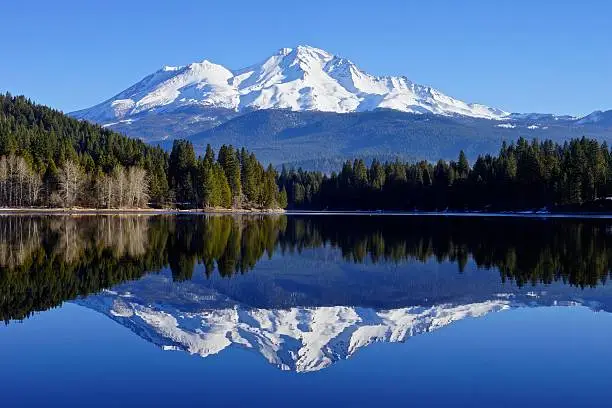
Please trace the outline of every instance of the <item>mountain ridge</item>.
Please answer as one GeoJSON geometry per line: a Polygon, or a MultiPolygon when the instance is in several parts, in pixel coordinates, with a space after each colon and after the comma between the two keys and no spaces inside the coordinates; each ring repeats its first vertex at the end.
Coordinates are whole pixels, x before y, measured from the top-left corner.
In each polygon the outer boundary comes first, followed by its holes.
{"type": "MultiPolygon", "coordinates": [[[[284,110],[259,110],[231,118],[213,127],[192,133],[188,137],[198,152],[203,152],[208,143],[215,148],[225,143],[246,147],[264,162],[269,162],[275,165],[287,164],[291,166],[309,163],[305,168],[322,170],[328,172],[337,171],[344,160],[357,158],[385,160],[418,160],[423,159],[435,162],[440,159],[455,160],[460,150],[464,150],[469,159],[473,160],[480,154],[496,154],[503,141],[514,142],[520,137],[543,140],[548,139],[561,143],[565,140],[585,136],[612,143],[612,127],[605,126],[605,122],[578,124],[576,120],[545,115],[534,118],[513,118],[503,121],[466,117],[453,117],[431,114],[414,114],[390,110],[380,110],[352,113],[314,112],[296,112],[284,110]],[[317,161],[328,161],[336,165],[319,165],[317,161]]],[[[129,132],[129,125],[121,129],[129,132]]]]}
{"type": "Polygon", "coordinates": [[[262,61],[240,69],[232,70],[207,60],[182,66],[165,66],[113,97],[93,107],[71,113],[77,118],[92,120],[102,123],[129,119],[148,111],[168,111],[187,106],[197,106],[205,108],[220,108],[238,112],[262,109],[289,109],[293,111],[314,111],[344,113],[369,111],[379,108],[384,108],[415,113],[431,113],[450,116],[459,115],[492,119],[500,119],[508,116],[509,112],[475,103],[467,103],[447,95],[432,87],[416,84],[404,76],[374,76],[360,69],[350,60],[308,45],[299,45],[294,48],[283,48],[262,61]]]}

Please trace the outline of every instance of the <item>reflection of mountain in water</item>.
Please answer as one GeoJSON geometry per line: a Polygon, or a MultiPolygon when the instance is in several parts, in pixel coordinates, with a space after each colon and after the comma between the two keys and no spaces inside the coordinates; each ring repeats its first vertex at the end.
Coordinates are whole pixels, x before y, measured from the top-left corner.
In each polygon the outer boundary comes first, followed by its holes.
{"type": "Polygon", "coordinates": [[[612,222],[605,220],[552,220],[432,217],[339,216],[0,216],[0,316],[6,321],[23,318],[74,299],[82,305],[101,312],[159,346],[207,356],[233,346],[254,349],[279,368],[298,371],[315,371],[347,357],[374,341],[397,342],[460,320],[514,307],[565,303],[583,304],[594,309],[612,311],[612,287],[606,284],[612,265],[612,222]]]}
{"type": "Polygon", "coordinates": [[[174,300],[165,295],[164,303],[149,303],[139,297],[137,293],[107,291],[77,302],[103,313],[153,343],[165,349],[182,350],[205,357],[218,353],[231,346],[238,346],[256,350],[272,364],[282,369],[301,372],[314,371],[327,367],[336,361],[348,358],[361,348],[375,342],[401,342],[414,335],[431,331],[467,317],[475,317],[510,307],[511,302],[502,298],[484,302],[462,305],[442,305],[427,307],[417,306],[387,310],[342,306],[312,307],[295,307],[287,309],[267,309],[253,308],[235,302],[213,291],[205,290],[199,293],[176,291],[174,300]],[[192,303],[197,298],[201,306],[192,310],[184,310],[182,302],[192,303]]]}
{"type": "MultiPolygon", "coordinates": [[[[427,306],[409,306],[391,309],[376,309],[367,307],[333,306],[274,308],[257,308],[234,300],[206,286],[192,282],[174,283],[164,275],[146,276],[140,281],[123,285],[76,302],[102,313],[133,331],[145,339],[167,350],[181,350],[204,357],[219,353],[230,347],[242,347],[258,352],[270,363],[284,370],[307,372],[323,369],[340,360],[347,359],[364,347],[375,342],[402,342],[410,337],[435,330],[465,318],[482,316],[489,313],[519,307],[547,305],[573,305],[586,302],[580,299],[562,301],[558,295],[549,296],[544,293],[491,294],[488,299],[476,298],[470,303],[444,303],[427,306]]],[[[588,306],[599,307],[594,301],[588,306]]]]}

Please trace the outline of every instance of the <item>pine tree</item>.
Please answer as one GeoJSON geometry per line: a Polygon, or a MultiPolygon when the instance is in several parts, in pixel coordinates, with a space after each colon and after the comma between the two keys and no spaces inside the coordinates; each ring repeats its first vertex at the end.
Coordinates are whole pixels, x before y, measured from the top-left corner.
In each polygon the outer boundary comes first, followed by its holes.
{"type": "Polygon", "coordinates": [[[277,198],[278,190],[276,182],[276,173],[274,169],[271,164],[270,164],[265,172],[264,177],[262,191],[262,196],[261,203],[264,208],[271,208],[277,205],[277,198]]]}
{"type": "Polygon", "coordinates": [[[241,162],[241,172],[242,190],[248,203],[254,203],[258,201],[259,191],[259,186],[261,182],[260,178],[261,166],[253,154],[248,155],[244,149],[243,150],[241,162]]]}
{"type": "Polygon", "coordinates": [[[218,174],[218,179],[220,194],[220,205],[225,208],[231,208],[233,205],[233,199],[231,189],[224,172],[220,171],[218,174]]]}
{"type": "Polygon", "coordinates": [[[288,201],[287,192],[284,186],[283,186],[281,191],[280,191],[278,199],[278,203],[279,207],[283,209],[288,207],[288,201]]]}
{"type": "Polygon", "coordinates": [[[354,184],[358,187],[365,187],[368,182],[368,176],[367,167],[362,159],[356,159],[353,164],[354,184]]]}
{"type": "Polygon", "coordinates": [[[203,160],[204,164],[208,167],[212,167],[214,163],[215,159],[215,154],[210,144],[207,144],[206,150],[205,153],[203,160]]]}
{"type": "Polygon", "coordinates": [[[173,147],[169,159],[169,168],[168,175],[174,190],[176,199],[180,204],[195,205],[197,196],[196,187],[197,172],[195,152],[191,143],[185,140],[174,140],[173,147]]]}
{"type": "Polygon", "coordinates": [[[241,204],[242,193],[241,174],[240,163],[238,154],[232,146],[227,146],[223,145],[219,152],[218,161],[223,169],[230,188],[232,199],[232,206],[238,208],[241,204]]]}
{"type": "Polygon", "coordinates": [[[370,168],[369,175],[370,183],[373,189],[378,190],[382,190],[385,182],[386,175],[383,167],[378,160],[374,159],[370,168]]]}
{"type": "Polygon", "coordinates": [[[459,154],[459,156],[457,166],[458,177],[464,179],[468,177],[470,168],[469,163],[465,154],[463,150],[461,150],[459,154]]]}
{"type": "Polygon", "coordinates": [[[214,181],[213,164],[208,165],[206,160],[201,160],[198,166],[198,187],[200,191],[199,196],[203,207],[213,207],[214,193],[214,181]]]}

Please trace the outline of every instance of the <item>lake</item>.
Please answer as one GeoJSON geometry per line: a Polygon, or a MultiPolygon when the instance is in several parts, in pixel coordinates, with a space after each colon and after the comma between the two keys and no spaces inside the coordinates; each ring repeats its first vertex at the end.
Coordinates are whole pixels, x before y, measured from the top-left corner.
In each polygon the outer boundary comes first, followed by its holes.
{"type": "Polygon", "coordinates": [[[547,217],[332,215],[292,214],[284,215],[0,215],[0,313],[5,324],[0,327],[0,375],[2,406],[176,406],[183,404],[213,406],[391,406],[560,407],[610,406],[612,359],[612,219],[547,217]]]}

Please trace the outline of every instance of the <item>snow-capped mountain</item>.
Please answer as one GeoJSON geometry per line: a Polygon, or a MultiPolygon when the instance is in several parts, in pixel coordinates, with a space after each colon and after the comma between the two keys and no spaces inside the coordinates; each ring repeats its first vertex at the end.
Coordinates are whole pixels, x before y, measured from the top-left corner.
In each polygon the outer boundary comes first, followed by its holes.
{"type": "Polygon", "coordinates": [[[612,142],[612,120],[609,112],[596,112],[583,118],[541,113],[510,113],[483,105],[467,103],[446,95],[433,88],[416,84],[405,77],[375,76],[365,72],[351,61],[314,47],[299,46],[293,49],[283,48],[261,62],[241,69],[233,70],[206,60],[183,66],[166,66],[108,100],[90,108],[71,113],[73,117],[91,121],[118,132],[170,149],[174,140],[184,138],[192,142],[198,154],[202,154],[209,143],[216,151],[225,143],[243,147],[256,154],[260,161],[278,166],[285,165],[329,172],[338,170],[339,163],[357,158],[367,160],[454,160],[462,149],[472,161],[480,154],[497,153],[501,141],[514,142],[520,137],[548,139],[561,143],[570,138],[584,136],[612,142]]]}
{"type": "Polygon", "coordinates": [[[375,342],[402,342],[413,336],[435,330],[467,317],[477,317],[512,307],[512,302],[503,297],[478,303],[457,305],[447,304],[424,307],[417,306],[386,310],[344,306],[312,307],[295,307],[284,309],[270,309],[252,308],[213,292],[204,295],[192,293],[185,298],[165,297],[164,302],[147,303],[130,292],[105,291],[100,294],[76,302],[97,311],[129,328],[140,336],[166,350],[178,350],[205,357],[217,354],[230,347],[239,347],[256,351],[271,364],[283,370],[302,372],[318,371],[355,354],[358,350],[375,342]],[[185,302],[199,301],[200,305],[197,309],[185,306],[185,302]]]}
{"type": "Polygon", "coordinates": [[[460,115],[479,118],[498,119],[508,116],[507,112],[482,105],[463,102],[430,87],[416,84],[404,77],[382,76],[373,76],[359,69],[353,62],[320,49],[308,46],[299,46],[293,49],[283,48],[262,62],[242,69],[233,70],[206,60],[179,67],[166,66],[110,99],[94,107],[72,113],[75,117],[105,124],[128,123],[148,113],[170,112],[191,107],[229,110],[235,112],[245,112],[264,109],[286,109],[294,111],[316,111],[341,113],[369,111],[379,108],[384,108],[413,113],[431,113],[449,116],[460,115]]]}

